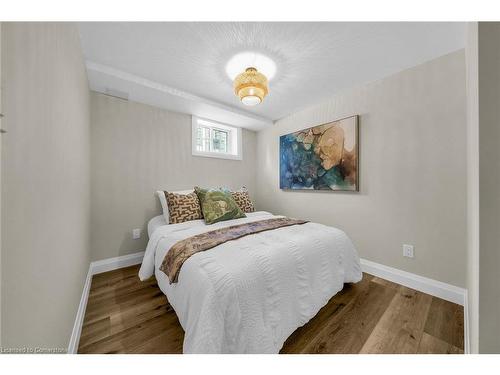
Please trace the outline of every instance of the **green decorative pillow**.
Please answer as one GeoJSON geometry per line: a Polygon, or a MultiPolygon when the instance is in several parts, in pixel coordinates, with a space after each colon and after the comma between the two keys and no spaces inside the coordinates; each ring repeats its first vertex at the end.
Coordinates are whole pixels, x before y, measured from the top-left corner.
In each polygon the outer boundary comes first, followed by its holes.
{"type": "Polygon", "coordinates": [[[204,219],[207,225],[222,221],[246,217],[232,196],[230,192],[226,192],[221,190],[212,190],[202,189],[198,187],[194,188],[200,202],[204,219]]]}

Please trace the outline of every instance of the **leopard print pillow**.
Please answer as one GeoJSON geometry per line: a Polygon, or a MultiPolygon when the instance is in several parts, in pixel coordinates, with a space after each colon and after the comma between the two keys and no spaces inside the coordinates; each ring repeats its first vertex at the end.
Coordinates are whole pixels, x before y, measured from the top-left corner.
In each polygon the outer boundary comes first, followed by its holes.
{"type": "Polygon", "coordinates": [[[170,223],[174,224],[203,218],[199,201],[197,194],[194,192],[187,194],[180,194],[168,192],[164,191],[166,197],[169,213],[170,219],[170,223]]]}
{"type": "Polygon", "coordinates": [[[246,213],[254,212],[255,210],[254,206],[250,198],[248,191],[248,190],[244,187],[237,191],[231,191],[231,194],[233,198],[242,211],[246,213]]]}

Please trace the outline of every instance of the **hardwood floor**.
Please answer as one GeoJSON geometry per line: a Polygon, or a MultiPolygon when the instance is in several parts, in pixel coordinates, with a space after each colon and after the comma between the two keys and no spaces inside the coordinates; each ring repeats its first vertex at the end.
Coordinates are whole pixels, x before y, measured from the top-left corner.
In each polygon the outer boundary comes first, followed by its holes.
{"type": "MultiPolygon", "coordinates": [[[[310,322],[296,330],[288,339],[280,353],[463,353],[463,307],[370,275],[365,274],[361,283],[345,286],[343,290],[329,301],[310,322]]],[[[79,347],[79,353],[181,353],[184,334],[176,315],[154,279],[142,283],[137,276],[139,266],[133,266],[93,276],[79,347]]]]}

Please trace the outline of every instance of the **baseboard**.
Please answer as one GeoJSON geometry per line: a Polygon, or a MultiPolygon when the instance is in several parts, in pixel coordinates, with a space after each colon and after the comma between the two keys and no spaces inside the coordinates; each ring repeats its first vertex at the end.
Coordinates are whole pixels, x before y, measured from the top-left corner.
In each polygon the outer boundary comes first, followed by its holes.
{"type": "Polygon", "coordinates": [[[144,256],[144,251],[139,252],[122,256],[96,261],[91,263],[92,271],[93,275],[134,265],[141,263],[144,256]]]}
{"type": "Polygon", "coordinates": [[[466,289],[414,274],[394,268],[363,259],[361,259],[361,265],[363,272],[400,284],[409,288],[417,290],[440,298],[463,306],[465,307],[466,289]]]}
{"type": "Polygon", "coordinates": [[[71,354],[75,354],[77,353],[80,336],[88,298],[92,278],[91,267],[89,267],[79,305],[76,316],[75,321],[67,351],[67,353],[71,354]]]}
{"type": "Polygon", "coordinates": [[[74,325],[67,352],[70,354],[75,354],[77,353],[86,307],[93,275],[118,269],[134,265],[141,263],[144,256],[144,251],[135,253],[97,261],[90,263],[78,310],[76,316],[74,325]]]}

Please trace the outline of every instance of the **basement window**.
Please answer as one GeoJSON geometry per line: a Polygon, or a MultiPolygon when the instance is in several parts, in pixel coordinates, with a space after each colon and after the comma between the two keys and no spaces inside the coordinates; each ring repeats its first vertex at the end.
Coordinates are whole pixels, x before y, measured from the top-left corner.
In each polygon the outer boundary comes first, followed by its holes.
{"type": "Polygon", "coordinates": [[[192,155],[197,156],[221,158],[238,160],[242,160],[241,149],[241,129],[236,127],[231,126],[210,120],[203,119],[192,115],[192,155]]]}

